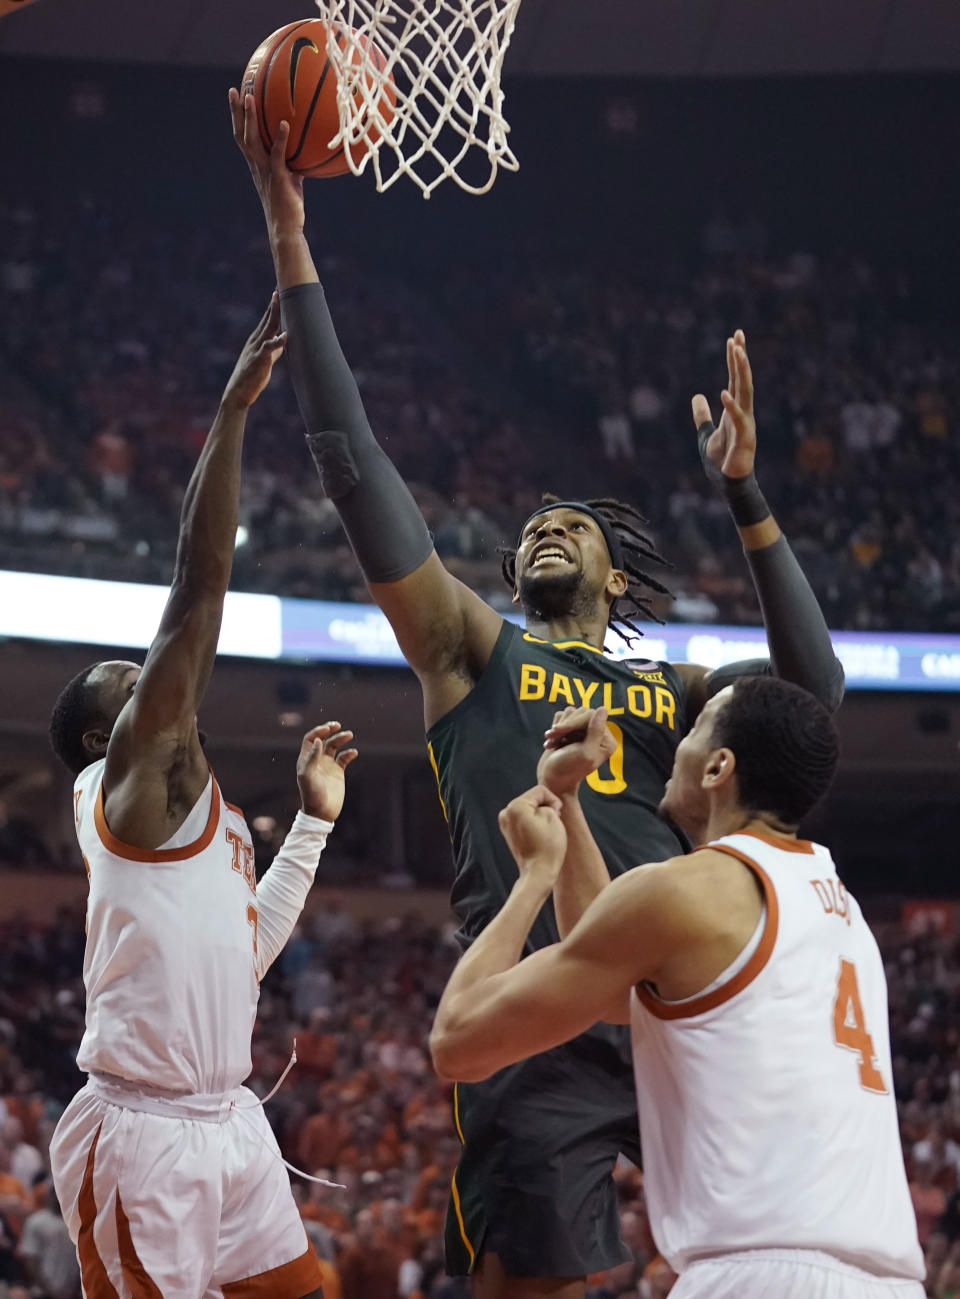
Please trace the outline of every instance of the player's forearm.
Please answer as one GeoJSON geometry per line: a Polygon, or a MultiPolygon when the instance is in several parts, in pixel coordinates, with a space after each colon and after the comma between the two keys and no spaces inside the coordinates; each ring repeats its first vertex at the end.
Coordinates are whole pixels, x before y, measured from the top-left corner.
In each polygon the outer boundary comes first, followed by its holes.
{"type": "Polygon", "coordinates": [[[431,1037],[431,1049],[436,1051],[453,1043],[464,1044],[472,1035],[482,1031],[480,1019],[489,1006],[490,989],[488,981],[514,967],[521,958],[527,938],[549,894],[530,877],[521,877],[514,885],[505,904],[461,958],[452,974],[439,1004],[431,1037]]]}
{"type": "Polygon", "coordinates": [[[270,237],[270,245],[273,258],[278,289],[282,291],[296,285],[319,282],[319,277],[308,242],[302,230],[293,231],[271,230],[270,237]]]}
{"type": "Polygon", "coordinates": [[[237,529],[243,440],[248,408],[225,400],[218,411],[184,495],[173,585],[190,593],[224,596],[230,580],[237,529]]]}
{"type": "Polygon", "coordinates": [[[396,582],[419,568],[433,551],[432,541],[418,506],[399,474],[373,436],[356,383],[339,343],[321,285],[314,279],[281,290],[282,322],[287,335],[287,360],[306,429],[308,446],[316,464],[324,493],[334,502],[367,581],[374,583],[396,582]]]}
{"type": "Polygon", "coordinates": [[[746,557],[761,608],[773,670],[780,677],[807,689],[832,711],[840,707],[844,692],[844,669],[835,654],[826,622],[816,597],[789,544],[770,514],[767,520],[751,527],[739,529],[746,557]]]}
{"type": "Polygon", "coordinates": [[[298,920],[315,877],[317,866],[334,823],[299,812],[280,850],[258,885],[256,899],[258,917],[257,930],[257,976],[261,979],[286,944],[298,920]]]}
{"type": "MultiPolygon", "coordinates": [[[[806,688],[833,712],[840,706],[844,690],[844,671],[834,652],[827,625],[812,589],[772,514],[753,473],[741,478],[726,477],[705,455],[706,439],[713,424],[698,429],[701,451],[708,477],[724,496],[738,530],[759,601],[767,635],[772,669],[778,676],[806,688]]],[[[715,693],[738,674],[735,664],[710,674],[710,693],[715,693]]]]}
{"type": "Polygon", "coordinates": [[[577,792],[563,794],[561,817],[567,832],[567,849],[563,867],[554,888],[553,901],[560,937],[564,938],[571,932],[592,902],[610,883],[610,875],[584,815],[577,792]]]}

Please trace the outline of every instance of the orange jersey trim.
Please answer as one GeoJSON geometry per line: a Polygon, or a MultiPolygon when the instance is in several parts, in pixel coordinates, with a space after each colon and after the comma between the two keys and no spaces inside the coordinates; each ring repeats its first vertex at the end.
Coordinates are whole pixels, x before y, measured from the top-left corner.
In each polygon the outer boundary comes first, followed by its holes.
{"type": "Polygon", "coordinates": [[[133,1242],[129,1221],[123,1207],[118,1188],[115,1213],[120,1261],[124,1279],[129,1287],[133,1299],[164,1299],[161,1290],[147,1272],[140,1259],[133,1242]]]}
{"type": "MultiPolygon", "coordinates": [[[[809,841],[769,835],[754,831],[741,830],[734,833],[756,838],[769,845],[788,852],[810,855],[814,855],[814,845],[809,841]]],[[[717,845],[705,845],[714,847],[717,845]]]]}
{"type": "Polygon", "coordinates": [[[296,1259],[262,1273],[230,1283],[220,1283],[224,1299],[299,1299],[322,1286],[322,1273],[312,1245],[308,1242],[306,1251],[296,1259]]]}
{"type": "Polygon", "coordinates": [[[224,806],[231,811],[237,814],[245,820],[245,816],[242,809],[224,799],[224,806]]]}
{"type": "Polygon", "coordinates": [[[642,1006],[659,1020],[672,1020],[695,1017],[712,1010],[729,1001],[742,991],[761,973],[771,956],[777,936],[779,924],[779,908],[776,893],[769,876],[756,862],[735,848],[720,844],[708,844],[703,847],[735,857],[751,869],[758,878],[763,888],[766,907],[766,920],[759,944],[746,964],[728,982],[706,994],[692,997],[681,1002],[665,1002],[641,984],[636,986],[636,994],[642,1006]]]}
{"type": "Polygon", "coordinates": [[[111,854],[124,859],[146,863],[174,862],[190,858],[205,850],[211,843],[219,821],[221,797],[216,780],[212,777],[212,794],[207,823],[201,835],[189,845],[170,849],[146,850],[129,845],[116,838],[108,827],[105,816],[102,781],[98,792],[94,813],[95,825],[102,844],[111,854]]]}
{"type": "Polygon", "coordinates": [[[97,1214],[97,1208],[93,1187],[93,1177],[95,1156],[101,1130],[102,1123],[95,1133],[86,1162],[85,1169],[77,1204],[80,1221],[77,1243],[77,1251],[80,1265],[83,1290],[86,1299],[119,1299],[119,1294],[111,1281],[96,1245],[93,1232],[97,1214]]]}

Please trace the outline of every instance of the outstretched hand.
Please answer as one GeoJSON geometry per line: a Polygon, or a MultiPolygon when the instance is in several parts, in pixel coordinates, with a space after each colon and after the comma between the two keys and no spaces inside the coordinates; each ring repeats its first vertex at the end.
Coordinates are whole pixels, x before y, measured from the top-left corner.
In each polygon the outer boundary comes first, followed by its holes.
{"type": "MultiPolygon", "coordinates": [[[[723,410],[719,425],[709,433],[704,454],[714,468],[728,478],[744,478],[753,472],[756,452],[756,425],[753,406],[753,379],[743,331],[738,329],[732,338],[727,338],[726,351],[728,371],[728,384],[721,394],[723,410]]],[[[704,394],[697,394],[692,401],[694,425],[698,430],[713,421],[709,404],[704,394]]]]}
{"type": "Polygon", "coordinates": [[[610,759],[616,749],[616,742],[607,725],[607,710],[603,708],[569,707],[555,714],[552,727],[545,733],[544,750],[537,767],[537,780],[558,796],[574,792],[584,779],[610,759]]]}
{"type": "Polygon", "coordinates": [[[274,292],[267,310],[246,342],[225,389],[222,401],[223,406],[239,409],[246,409],[254,403],[268,383],[275,363],[283,351],[286,344],[286,334],[280,331],[280,307],[278,294],[274,292]]]}
{"type": "Polygon", "coordinates": [[[534,879],[546,893],[551,891],[562,867],[566,851],[567,835],[559,814],[561,807],[560,801],[551,791],[539,785],[512,800],[499,814],[498,823],[517,864],[520,877],[534,879]]]}
{"type": "Polygon", "coordinates": [[[303,177],[291,172],[286,163],[286,149],[290,131],[289,122],[283,121],[279,124],[272,146],[268,152],[261,137],[254,98],[249,92],[242,97],[234,87],[228,93],[234,140],[246,160],[263,206],[271,236],[302,232],[304,223],[303,177]]]}
{"type": "Polygon", "coordinates": [[[345,769],[358,755],[357,748],[349,747],[354,732],[341,730],[339,722],[330,721],[313,728],[304,736],[297,763],[297,778],[300,792],[302,809],[306,814],[329,821],[335,821],[343,807],[345,792],[345,769]]]}

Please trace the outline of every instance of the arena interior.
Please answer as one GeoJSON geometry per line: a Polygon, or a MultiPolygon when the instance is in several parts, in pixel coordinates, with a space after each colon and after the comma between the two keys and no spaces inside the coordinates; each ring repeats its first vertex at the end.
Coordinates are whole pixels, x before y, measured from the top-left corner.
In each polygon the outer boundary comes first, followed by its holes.
{"type": "MultiPolygon", "coordinates": [[[[670,567],[648,636],[660,657],[719,664],[761,637],[759,611],[734,528],[699,466],[689,401],[695,391],[719,399],[726,334],[744,328],[756,378],[759,479],[822,605],[847,673],[840,776],[804,833],[828,844],[876,932],[886,964],[900,1130],[932,1299],[960,1295],[960,799],[960,321],[957,247],[960,14],[952,0],[755,5],[739,0],[661,6],[652,0],[523,0],[503,79],[519,168],[478,198],[445,184],[427,202],[408,184],[377,195],[368,176],[307,181],[309,233],[340,334],[375,431],[413,489],[445,563],[503,613],[511,609],[498,551],[548,490],[565,498],[615,494],[640,506],[670,567]]],[[[40,0],[0,19],[0,978],[0,1298],[78,1299],[79,1272],[49,1202],[48,1144],[56,1120],[82,1080],[74,1061],[83,1026],[84,873],[72,828],[70,780],[48,750],[47,718],[60,686],[97,657],[142,657],[158,607],[122,584],[161,587],[170,581],[181,497],[235,355],[273,288],[261,213],[229,134],[226,94],[258,39],[310,6],[175,0],[163,8],[40,0]],[[44,1214],[46,1268],[30,1245],[32,1215],[44,1214]]],[[[419,689],[369,599],[335,512],[318,488],[283,363],[249,423],[232,590],[256,601],[238,607],[201,714],[218,780],[246,813],[265,869],[297,810],[294,762],[302,731],[331,715],[353,728],[361,755],[301,926],[262,986],[251,1086],[263,1095],[283,1070],[295,1035],[299,1062],[267,1110],[287,1160],[344,1185],[337,1192],[292,1179],[309,1236],[327,1267],[327,1299],[464,1299],[467,1283],[444,1276],[440,1235],[457,1148],[449,1089],[434,1078],[426,1045],[430,1021],[456,953],[447,902],[451,852],[424,746],[419,689]]],[[[617,1175],[631,1264],[589,1280],[588,1299],[666,1296],[672,1283],[646,1222],[642,1173],[624,1161],[617,1175]]]]}

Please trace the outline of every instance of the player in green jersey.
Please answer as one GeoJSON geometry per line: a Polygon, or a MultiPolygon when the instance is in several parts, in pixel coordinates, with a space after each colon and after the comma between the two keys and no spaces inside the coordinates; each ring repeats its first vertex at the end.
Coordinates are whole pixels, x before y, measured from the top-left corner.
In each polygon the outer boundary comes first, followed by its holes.
{"type": "MultiPolygon", "coordinates": [[[[352,373],[343,357],[304,233],[303,185],[284,165],[287,128],[281,125],[270,155],[261,144],[252,101],[231,92],[232,125],[264,207],[288,339],[288,361],[324,492],[333,500],[369,585],[421,684],[430,754],[450,828],[456,864],[453,901],[468,943],[502,904],[517,872],[497,827],[497,811],[526,787],[553,714],[572,703],[606,707],[617,749],[583,798],[592,831],[613,873],[685,850],[679,836],[655,816],[676,747],[706,700],[740,673],[774,672],[805,687],[835,710],[843,694],[843,676],[816,600],[756,485],[752,378],[742,332],[727,340],[728,381],[720,424],[714,428],[705,397],[694,398],[694,418],[706,471],[730,504],[764,612],[771,658],[718,669],[644,661],[614,662],[602,652],[609,627],[630,628],[658,583],[649,571],[658,558],[637,511],[614,502],[549,502],[523,525],[504,570],[526,615],[526,631],[509,623],[443,567],[414,500],[371,432],[352,373]]],[[[597,1027],[573,1042],[455,1092],[455,1122],[465,1149],[453,1185],[447,1233],[448,1268],[453,1273],[471,1273],[480,1299],[581,1299],[587,1275],[623,1260],[612,1170],[619,1151],[639,1159],[629,1043],[623,1029],[597,1027]]],[[[573,876],[562,880],[531,934],[532,948],[554,941],[583,910],[573,876]]]]}

